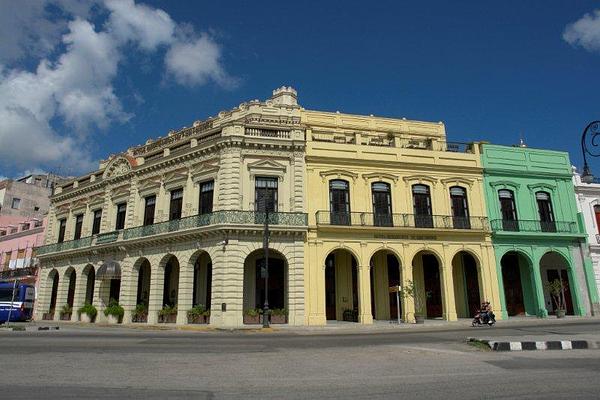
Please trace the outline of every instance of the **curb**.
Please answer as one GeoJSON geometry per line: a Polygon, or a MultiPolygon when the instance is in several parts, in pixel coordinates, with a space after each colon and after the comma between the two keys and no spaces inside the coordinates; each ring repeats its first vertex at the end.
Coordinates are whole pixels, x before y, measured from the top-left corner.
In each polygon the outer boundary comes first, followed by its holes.
{"type": "Polygon", "coordinates": [[[548,350],[568,350],[591,349],[600,349],[600,342],[583,340],[562,340],[540,341],[497,341],[470,337],[466,340],[469,342],[477,342],[487,345],[493,351],[525,351],[548,350]]]}
{"type": "Polygon", "coordinates": [[[19,326],[15,326],[11,327],[10,326],[6,327],[0,327],[0,331],[40,331],[59,330],[59,326],[45,326],[31,327],[19,326]]]}

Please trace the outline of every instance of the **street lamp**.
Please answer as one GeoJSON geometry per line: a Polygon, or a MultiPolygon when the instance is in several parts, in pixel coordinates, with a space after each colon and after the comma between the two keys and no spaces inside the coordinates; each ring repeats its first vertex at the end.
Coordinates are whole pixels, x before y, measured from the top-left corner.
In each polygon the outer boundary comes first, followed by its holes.
{"type": "Polygon", "coordinates": [[[594,177],[590,170],[589,166],[588,166],[586,154],[591,156],[596,157],[600,156],[600,153],[595,153],[591,152],[586,143],[586,139],[589,139],[589,144],[590,142],[592,148],[600,145],[596,143],[596,139],[600,134],[600,121],[596,120],[588,124],[584,130],[581,139],[581,146],[584,160],[584,164],[582,173],[581,178],[582,182],[587,183],[591,183],[594,181],[594,177]]]}
{"type": "Polygon", "coordinates": [[[265,292],[263,310],[263,328],[269,328],[269,322],[268,285],[269,268],[268,264],[269,256],[269,206],[271,203],[272,194],[271,190],[266,190],[263,197],[264,223],[263,237],[264,259],[264,288],[265,292]]]}

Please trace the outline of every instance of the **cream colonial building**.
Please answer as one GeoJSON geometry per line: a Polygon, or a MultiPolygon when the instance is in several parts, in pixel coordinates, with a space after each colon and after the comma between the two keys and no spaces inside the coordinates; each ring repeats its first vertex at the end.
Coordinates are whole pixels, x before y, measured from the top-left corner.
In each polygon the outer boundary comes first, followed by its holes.
{"type": "MultiPolygon", "coordinates": [[[[75,310],[88,301],[98,308],[98,321],[104,320],[103,310],[113,297],[125,308],[124,323],[131,322],[137,304],[144,304],[147,308],[147,322],[156,324],[162,305],[177,305],[177,324],[187,323],[187,310],[200,303],[211,310],[210,325],[239,327],[243,320],[243,310],[261,307],[264,285],[261,276],[264,211],[268,207],[271,235],[269,294],[270,307],[288,310],[288,324],[305,324],[304,251],[307,228],[305,209],[305,136],[295,90],[282,86],[265,102],[251,101],[204,121],[126,151],[101,162],[98,170],[63,184],[52,198],[45,246],[38,251],[43,267],[36,317],[59,319],[59,312],[66,303],[75,310]]],[[[73,312],[70,320],[78,320],[77,312],[73,312]]]]}
{"type": "Polygon", "coordinates": [[[302,122],[306,128],[306,180],[309,226],[305,259],[307,324],[320,326],[330,320],[352,320],[366,324],[379,320],[395,319],[398,311],[395,294],[389,292],[389,287],[400,285],[405,288],[412,286],[422,301],[415,303],[412,298],[405,298],[400,305],[404,320],[412,321],[417,316],[454,320],[460,317],[471,317],[482,301],[487,299],[498,308],[499,302],[496,266],[484,200],[483,179],[479,144],[447,143],[444,124],[365,116],[302,110],[302,122]]]}

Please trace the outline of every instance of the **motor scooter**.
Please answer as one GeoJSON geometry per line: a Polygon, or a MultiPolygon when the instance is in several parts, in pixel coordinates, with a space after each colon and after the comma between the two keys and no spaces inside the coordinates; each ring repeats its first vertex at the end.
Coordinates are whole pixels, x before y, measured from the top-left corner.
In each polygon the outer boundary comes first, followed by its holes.
{"type": "Polygon", "coordinates": [[[490,311],[486,312],[480,312],[476,314],[472,322],[472,327],[484,326],[484,325],[489,327],[493,326],[496,322],[494,313],[490,311]]]}

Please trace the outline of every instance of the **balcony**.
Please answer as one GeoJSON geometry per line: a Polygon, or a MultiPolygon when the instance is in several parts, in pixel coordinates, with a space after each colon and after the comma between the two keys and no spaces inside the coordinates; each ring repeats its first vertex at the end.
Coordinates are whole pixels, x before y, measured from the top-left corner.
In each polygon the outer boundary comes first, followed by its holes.
{"type": "Polygon", "coordinates": [[[575,234],[579,233],[577,222],[559,221],[548,222],[536,220],[506,220],[496,219],[491,221],[491,225],[492,231],[513,232],[529,232],[552,233],[566,233],[575,234]]]}
{"type": "MultiPolygon", "coordinates": [[[[196,215],[176,220],[168,221],[145,226],[141,226],[122,230],[104,233],[76,240],[42,246],[36,249],[36,255],[42,255],[113,243],[122,242],[173,232],[181,232],[190,231],[198,228],[217,225],[247,225],[262,226],[265,221],[265,213],[250,211],[226,210],[228,211],[216,211],[210,214],[196,215]]],[[[274,226],[307,227],[307,214],[292,212],[277,212],[268,214],[268,223],[274,226]]]]}
{"type": "Polygon", "coordinates": [[[351,226],[391,228],[458,229],[463,230],[488,230],[487,217],[458,217],[443,215],[426,215],[404,214],[377,214],[368,212],[333,213],[329,211],[317,211],[316,218],[317,225],[344,226],[351,226]]]}

